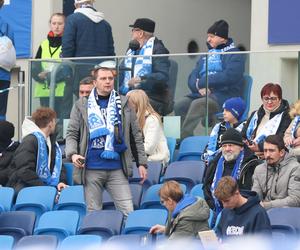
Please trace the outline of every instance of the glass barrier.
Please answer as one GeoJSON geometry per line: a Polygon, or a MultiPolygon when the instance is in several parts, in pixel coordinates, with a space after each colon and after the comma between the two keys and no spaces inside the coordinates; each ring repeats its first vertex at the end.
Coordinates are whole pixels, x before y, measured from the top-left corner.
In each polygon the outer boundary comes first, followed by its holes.
{"type": "MultiPolygon", "coordinates": [[[[48,106],[54,108],[58,116],[59,139],[65,138],[66,130],[73,104],[81,96],[88,95],[93,85],[87,84],[93,79],[85,77],[92,77],[98,64],[113,69],[115,90],[124,95],[132,89],[143,89],[148,96],[153,107],[163,118],[164,129],[166,136],[182,139],[192,135],[209,135],[213,126],[223,118],[223,111],[222,107],[225,100],[232,97],[242,97],[246,104],[246,109],[244,114],[235,115],[240,121],[247,118],[253,111],[258,109],[262,103],[260,96],[260,90],[268,82],[279,83],[283,88],[283,99],[287,99],[290,104],[298,100],[298,51],[286,51],[282,52],[262,52],[210,53],[161,55],[101,58],[46,60],[30,60],[31,74],[29,78],[30,97],[29,109],[31,113],[41,106],[48,106]]],[[[97,84],[101,84],[99,77],[95,79],[97,84]]],[[[107,76],[104,82],[109,81],[107,76]]]]}

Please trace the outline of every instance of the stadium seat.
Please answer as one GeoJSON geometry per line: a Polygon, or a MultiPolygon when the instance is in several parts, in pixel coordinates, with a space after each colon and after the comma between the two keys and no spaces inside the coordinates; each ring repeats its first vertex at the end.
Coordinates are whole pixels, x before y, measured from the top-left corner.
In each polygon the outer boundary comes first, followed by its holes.
{"type": "Polygon", "coordinates": [[[64,162],[63,165],[65,168],[66,172],[66,176],[67,184],[70,186],[74,185],[73,178],[73,167],[74,169],[73,163],[69,162],[64,162]]]}
{"type": "Polygon", "coordinates": [[[102,243],[102,239],[100,236],[94,235],[72,235],[74,236],[69,236],[64,239],[61,243],[58,248],[58,250],[83,250],[87,249],[94,250],[99,249],[102,243]]]}
{"type": "Polygon", "coordinates": [[[167,139],[167,143],[170,154],[170,158],[169,163],[173,162],[173,159],[176,146],[176,138],[170,137],[165,138],[167,139]]]}
{"type": "Polygon", "coordinates": [[[96,235],[100,236],[105,240],[114,235],[117,235],[121,233],[122,223],[123,225],[123,215],[120,211],[114,210],[98,210],[100,211],[95,211],[91,212],[84,217],[82,221],[82,223],[78,230],[78,234],[83,234],[96,235]]]}
{"type": "Polygon", "coordinates": [[[187,160],[200,161],[201,157],[208,142],[209,138],[209,136],[192,136],[184,138],[180,144],[179,148],[177,161],[189,161],[187,160]]]}
{"type": "Polygon", "coordinates": [[[294,227],[299,234],[300,232],[300,220],[298,219],[300,216],[300,208],[298,207],[284,207],[280,208],[272,208],[268,210],[267,211],[268,215],[270,219],[271,225],[285,225],[294,227]]]}
{"type": "Polygon", "coordinates": [[[105,244],[107,247],[107,249],[120,249],[116,247],[121,247],[119,248],[123,250],[125,250],[140,249],[141,247],[142,235],[134,234],[124,234],[120,235],[115,235],[109,238],[105,244]]]}
{"type": "Polygon", "coordinates": [[[12,211],[8,212],[4,212],[0,214],[0,235],[9,235],[13,237],[14,237],[16,243],[21,237],[28,235],[32,235],[35,223],[35,219],[36,217],[34,212],[30,211],[12,211]]]}
{"type": "Polygon", "coordinates": [[[144,234],[148,233],[150,229],[153,225],[158,224],[165,225],[165,224],[167,220],[168,212],[164,209],[139,209],[141,210],[136,210],[130,213],[127,218],[123,232],[123,234],[144,234]]]}
{"type": "Polygon", "coordinates": [[[12,236],[6,235],[0,235],[0,249],[3,250],[12,250],[13,248],[14,242],[14,238],[12,236]]]}
{"type": "Polygon", "coordinates": [[[56,236],[50,235],[31,235],[29,236],[25,236],[19,240],[14,249],[15,250],[28,250],[32,249],[51,250],[56,250],[56,249],[58,242],[56,236]]]}
{"type": "Polygon", "coordinates": [[[203,184],[201,183],[199,184],[197,184],[194,186],[193,187],[191,190],[190,194],[196,197],[199,197],[204,198],[203,190],[202,188],[203,184]]]}
{"type": "Polygon", "coordinates": [[[297,235],[297,231],[293,226],[289,225],[272,225],[272,239],[277,240],[275,241],[282,240],[291,239],[291,237],[296,237],[297,235]]]}
{"type": "MultiPolygon", "coordinates": [[[[165,207],[160,203],[160,199],[159,194],[158,195],[160,189],[163,184],[156,184],[151,186],[146,190],[142,200],[140,208],[142,209],[157,208],[161,209],[165,209],[165,207]]],[[[185,192],[186,194],[186,186],[183,184],[181,184],[181,188],[184,194],[185,192]]]]}
{"type": "Polygon", "coordinates": [[[61,192],[58,202],[55,207],[55,210],[73,210],[78,212],[80,216],[81,219],[85,216],[87,208],[86,207],[84,192],[84,189],[82,185],[78,185],[74,186],[70,186],[66,188],[64,188],[61,192]]]}
{"type": "Polygon", "coordinates": [[[180,183],[185,184],[187,188],[187,192],[189,193],[192,188],[197,184],[202,183],[203,176],[204,170],[205,169],[204,162],[198,161],[175,161],[177,162],[173,162],[169,165],[163,178],[163,181],[174,180],[178,181],[180,183]]]}
{"type": "Polygon", "coordinates": [[[13,202],[14,197],[14,193],[15,193],[13,188],[7,187],[0,187],[0,212],[9,211],[11,210],[13,202]]]}
{"type": "Polygon", "coordinates": [[[75,235],[77,230],[79,218],[79,213],[76,211],[62,210],[60,211],[50,211],[45,213],[41,215],[40,219],[36,227],[35,226],[34,234],[37,235],[55,235],[58,239],[60,241],[67,237],[71,235],[75,235]]]}
{"type": "Polygon", "coordinates": [[[42,214],[47,211],[51,211],[53,208],[56,195],[57,192],[55,187],[49,186],[35,186],[31,187],[26,187],[20,190],[17,197],[16,202],[14,206],[14,210],[19,211],[31,211],[35,212],[36,216],[36,220],[38,221],[41,215],[42,214]]]}

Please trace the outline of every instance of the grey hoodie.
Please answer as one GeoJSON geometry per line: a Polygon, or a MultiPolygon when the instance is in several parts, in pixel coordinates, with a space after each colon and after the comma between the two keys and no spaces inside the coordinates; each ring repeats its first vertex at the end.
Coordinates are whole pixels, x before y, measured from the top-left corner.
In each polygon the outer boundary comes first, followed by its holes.
{"type": "Polygon", "coordinates": [[[74,13],[80,13],[84,15],[89,18],[89,19],[95,23],[97,23],[101,22],[104,18],[104,14],[101,12],[95,11],[94,9],[90,8],[79,8],[75,10],[74,13]]]}
{"type": "Polygon", "coordinates": [[[300,207],[300,165],[297,160],[296,157],[290,154],[286,153],[283,160],[276,166],[267,166],[266,162],[256,167],[253,177],[253,184],[252,191],[256,191],[263,202],[264,208],[269,209],[275,207],[300,207]]]}

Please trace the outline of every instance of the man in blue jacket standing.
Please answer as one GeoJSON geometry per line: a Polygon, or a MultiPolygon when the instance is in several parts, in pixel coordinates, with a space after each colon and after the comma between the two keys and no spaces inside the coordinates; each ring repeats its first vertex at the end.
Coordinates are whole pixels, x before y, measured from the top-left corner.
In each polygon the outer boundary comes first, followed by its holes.
{"type": "Polygon", "coordinates": [[[232,39],[228,37],[228,33],[229,27],[227,22],[223,20],[219,20],[210,27],[207,32],[207,43],[209,55],[200,57],[195,67],[189,76],[188,83],[191,93],[175,104],[175,114],[181,116],[183,124],[182,127],[182,138],[193,135],[193,131],[201,119],[205,117],[206,113],[206,96],[208,99],[208,111],[210,116],[221,110],[222,105],[224,101],[232,97],[238,97],[242,95],[243,79],[244,68],[245,60],[243,55],[239,54],[229,54],[232,52],[238,51],[232,39]],[[208,73],[208,89],[206,89],[206,76],[208,73]],[[230,52],[228,53],[220,54],[220,52],[230,52]]]}

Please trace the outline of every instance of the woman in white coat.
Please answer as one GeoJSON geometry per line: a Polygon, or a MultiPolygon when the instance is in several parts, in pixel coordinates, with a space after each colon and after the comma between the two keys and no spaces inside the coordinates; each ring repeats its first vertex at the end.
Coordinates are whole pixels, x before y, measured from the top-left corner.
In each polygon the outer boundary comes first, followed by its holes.
{"type": "Polygon", "coordinates": [[[139,89],[128,91],[127,95],[130,107],[135,110],[140,127],[143,133],[144,139],[144,143],[145,151],[147,155],[148,161],[161,161],[164,166],[166,167],[170,157],[169,151],[166,138],[164,134],[160,115],[154,110],[149,101],[148,97],[144,91],[139,89]]]}

